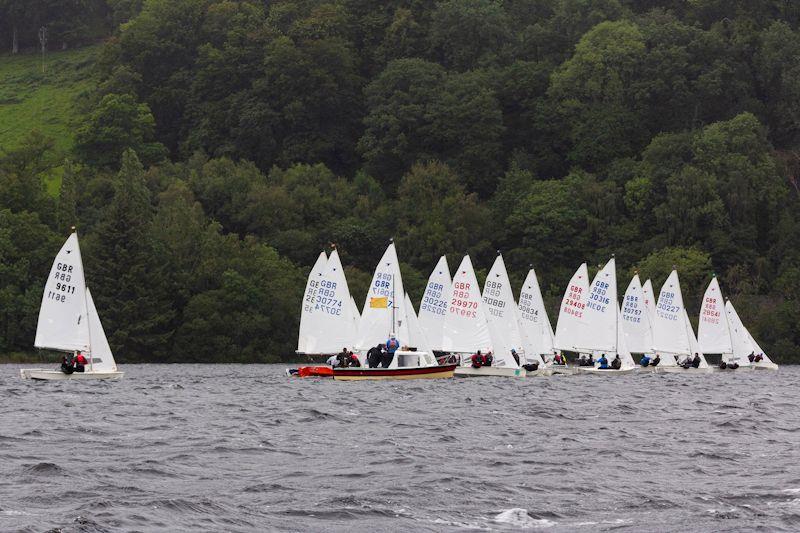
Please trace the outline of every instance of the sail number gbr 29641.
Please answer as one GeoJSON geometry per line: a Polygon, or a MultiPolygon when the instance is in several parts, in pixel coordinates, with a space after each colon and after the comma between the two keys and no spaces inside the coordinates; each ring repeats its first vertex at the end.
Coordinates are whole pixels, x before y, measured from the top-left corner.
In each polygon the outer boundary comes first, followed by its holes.
{"type": "Polygon", "coordinates": [[[65,302],[68,295],[75,294],[76,290],[75,286],[70,284],[73,270],[73,266],[65,263],[58,262],[56,266],[56,271],[53,277],[56,281],[55,286],[47,291],[47,298],[53,300],[60,302],[65,302]]]}

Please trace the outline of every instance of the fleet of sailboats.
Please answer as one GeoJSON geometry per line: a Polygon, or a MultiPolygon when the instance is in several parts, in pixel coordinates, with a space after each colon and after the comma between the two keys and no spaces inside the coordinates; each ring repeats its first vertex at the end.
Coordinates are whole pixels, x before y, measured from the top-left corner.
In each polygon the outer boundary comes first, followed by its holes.
{"type": "MultiPolygon", "coordinates": [[[[352,296],[337,249],[319,254],[308,276],[301,308],[297,353],[308,355],[346,354],[354,362],[313,375],[329,375],[342,380],[450,377],[504,377],[580,373],[599,375],[628,374],[638,369],[655,372],[701,374],[714,370],[705,358],[709,354],[720,357],[719,369],[778,369],[744,326],[731,301],[724,299],[717,278],[713,276],[704,294],[696,336],[687,313],[677,270],[671,271],[655,299],[651,280],[642,281],[635,272],[619,304],[614,256],[590,279],[587,263],[580,264],[565,289],[553,332],[535,270],[531,266],[516,300],[502,254],[498,254],[481,289],[470,257],[465,255],[452,277],[445,255],[438,260],[425,287],[418,311],[404,288],[396,246],[391,241],[377,264],[361,312],[352,296]],[[376,365],[366,357],[370,349],[386,350],[387,342],[399,345],[388,364],[376,365]],[[643,356],[639,366],[632,355],[643,356]],[[568,365],[566,353],[574,360],[568,365]]],[[[121,378],[85,278],[77,234],[73,232],[58,252],[45,285],[34,344],[37,348],[88,355],[86,367],[79,373],[45,369],[21,369],[22,378],[45,380],[121,378]]]]}

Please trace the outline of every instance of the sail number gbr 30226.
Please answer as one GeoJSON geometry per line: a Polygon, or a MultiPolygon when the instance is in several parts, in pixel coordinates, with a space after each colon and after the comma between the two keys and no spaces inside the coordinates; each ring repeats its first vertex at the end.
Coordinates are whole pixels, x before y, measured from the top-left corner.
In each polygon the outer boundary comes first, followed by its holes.
{"type": "Polygon", "coordinates": [[[65,263],[58,262],[56,266],[56,271],[53,277],[56,281],[55,286],[47,292],[47,298],[59,302],[65,302],[68,295],[75,294],[76,290],[75,286],[70,284],[73,270],[73,266],[65,263]]]}

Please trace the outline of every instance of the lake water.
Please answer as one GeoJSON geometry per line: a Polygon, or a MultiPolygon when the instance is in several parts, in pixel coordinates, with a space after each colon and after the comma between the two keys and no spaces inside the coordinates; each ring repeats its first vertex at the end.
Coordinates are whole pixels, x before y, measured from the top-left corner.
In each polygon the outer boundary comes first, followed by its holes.
{"type": "Polygon", "coordinates": [[[800,530],[800,368],[783,366],[779,372],[735,372],[696,376],[649,375],[377,382],[286,379],[283,365],[124,365],[125,377],[121,382],[32,382],[19,379],[18,365],[0,365],[0,531],[66,531],[429,531],[545,529],[549,531],[745,531],[760,528],[771,531],[800,530]]]}

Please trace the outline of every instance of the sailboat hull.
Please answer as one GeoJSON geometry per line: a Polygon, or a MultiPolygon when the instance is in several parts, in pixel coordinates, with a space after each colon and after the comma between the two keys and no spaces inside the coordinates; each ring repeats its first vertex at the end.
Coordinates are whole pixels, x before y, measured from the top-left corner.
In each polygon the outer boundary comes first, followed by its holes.
{"type": "Polygon", "coordinates": [[[575,369],[577,367],[573,367],[565,365],[547,365],[547,367],[550,371],[550,375],[572,375],[576,374],[575,369]]]}
{"type": "Polygon", "coordinates": [[[774,363],[765,363],[761,362],[763,363],[756,363],[751,367],[755,370],[768,370],[777,371],[778,369],[778,365],[774,363]]]}
{"type": "Polygon", "coordinates": [[[66,374],[58,370],[38,369],[21,369],[20,372],[22,379],[41,380],[101,380],[120,380],[123,376],[125,372],[75,372],[71,374],[66,374]]]}
{"type": "Polygon", "coordinates": [[[631,374],[636,372],[636,367],[625,368],[617,370],[611,369],[602,369],[595,367],[576,367],[576,373],[581,374],[609,375],[631,374]]]}
{"type": "Polygon", "coordinates": [[[347,381],[374,380],[418,379],[452,378],[457,365],[453,364],[449,365],[441,365],[422,367],[375,368],[367,368],[363,367],[334,369],[333,374],[334,380],[347,381]]]}
{"type": "Polygon", "coordinates": [[[707,374],[713,372],[713,367],[697,368],[684,368],[680,366],[660,366],[655,369],[655,373],[660,373],[683,374],[687,375],[702,374],[707,374]]]}
{"type": "Polygon", "coordinates": [[[454,375],[457,377],[526,377],[527,373],[525,369],[519,368],[487,366],[483,366],[479,368],[475,368],[471,366],[463,366],[455,369],[454,375]]]}

